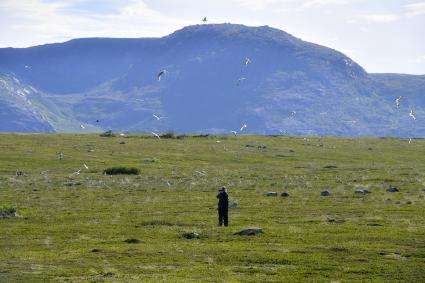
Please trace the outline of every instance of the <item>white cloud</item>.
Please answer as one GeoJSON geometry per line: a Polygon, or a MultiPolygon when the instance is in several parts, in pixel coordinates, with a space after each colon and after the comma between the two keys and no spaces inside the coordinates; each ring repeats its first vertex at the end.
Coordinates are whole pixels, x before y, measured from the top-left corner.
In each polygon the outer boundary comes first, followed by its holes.
{"type": "Polygon", "coordinates": [[[309,0],[302,4],[303,7],[306,8],[310,8],[322,6],[327,5],[345,5],[350,4],[351,1],[349,0],[309,0]]]}
{"type": "Polygon", "coordinates": [[[270,6],[283,6],[287,4],[292,2],[296,2],[298,0],[233,0],[242,7],[248,8],[254,10],[263,10],[270,6]]]}
{"type": "Polygon", "coordinates": [[[2,33],[7,33],[5,30],[16,33],[25,34],[31,37],[27,44],[19,47],[38,44],[61,41],[81,37],[151,37],[160,34],[165,35],[187,24],[189,22],[164,15],[157,11],[151,9],[141,0],[130,0],[125,3],[121,1],[118,12],[114,14],[90,13],[83,13],[70,12],[68,8],[72,1],[63,0],[52,2],[46,2],[42,0],[0,0],[0,16],[2,16],[2,30],[0,30],[0,37],[4,37],[2,33]]]}
{"type": "Polygon", "coordinates": [[[415,61],[417,62],[415,63],[421,64],[425,63],[425,55],[420,55],[422,56],[418,56],[415,61]]]}
{"type": "Polygon", "coordinates": [[[395,14],[367,14],[369,15],[364,15],[359,17],[369,22],[382,23],[388,23],[398,21],[400,18],[401,17],[395,14]]]}
{"type": "Polygon", "coordinates": [[[409,4],[405,6],[408,11],[406,14],[408,16],[413,16],[424,15],[425,13],[425,2],[421,2],[419,3],[415,3],[409,4]]]}

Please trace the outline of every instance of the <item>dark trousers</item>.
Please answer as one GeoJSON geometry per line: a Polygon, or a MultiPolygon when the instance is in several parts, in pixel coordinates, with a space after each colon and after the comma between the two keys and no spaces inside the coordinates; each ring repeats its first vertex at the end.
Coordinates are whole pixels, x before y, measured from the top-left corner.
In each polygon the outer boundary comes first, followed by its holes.
{"type": "Polygon", "coordinates": [[[224,226],[228,226],[228,210],[226,209],[218,209],[219,221],[219,226],[222,226],[224,221],[224,226]]]}

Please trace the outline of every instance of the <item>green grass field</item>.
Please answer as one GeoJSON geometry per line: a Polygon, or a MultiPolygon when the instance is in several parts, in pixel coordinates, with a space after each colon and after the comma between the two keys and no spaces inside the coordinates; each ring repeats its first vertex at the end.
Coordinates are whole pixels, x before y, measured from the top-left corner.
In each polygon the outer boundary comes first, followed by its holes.
{"type": "Polygon", "coordinates": [[[137,135],[126,137],[100,137],[96,135],[74,135],[0,134],[0,206],[16,208],[22,218],[0,218],[0,282],[304,282],[425,282],[425,175],[425,140],[414,140],[410,145],[407,140],[370,138],[217,136],[160,140],[147,136],[137,135]],[[230,227],[217,227],[216,194],[220,186],[227,186],[231,201],[239,203],[240,208],[230,209],[230,227]],[[104,176],[102,170],[114,166],[138,167],[141,172],[138,176],[126,175],[104,176]],[[253,236],[240,236],[233,233],[251,226],[263,228],[266,233],[253,236]],[[289,192],[289,197],[268,197],[263,194],[268,191],[289,192]],[[202,236],[198,239],[184,239],[183,233],[195,231],[202,236]],[[361,195],[353,193],[359,187],[368,189],[371,194],[361,195]],[[391,185],[398,187],[400,192],[392,193],[385,191],[391,185]],[[123,241],[132,238],[142,240],[137,244],[130,244],[123,241]],[[332,193],[327,198],[319,195],[325,189],[332,193]],[[59,151],[65,152],[61,162],[56,156],[59,151]],[[16,176],[16,171],[22,171],[24,176],[16,176]],[[72,174],[81,168],[81,175],[72,174]]]}

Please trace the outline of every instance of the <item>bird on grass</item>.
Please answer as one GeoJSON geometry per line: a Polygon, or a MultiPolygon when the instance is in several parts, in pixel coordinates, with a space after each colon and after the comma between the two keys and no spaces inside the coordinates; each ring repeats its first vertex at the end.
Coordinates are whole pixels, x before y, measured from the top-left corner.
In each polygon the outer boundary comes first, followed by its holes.
{"type": "Polygon", "coordinates": [[[153,132],[151,132],[153,135],[159,139],[161,139],[159,135],[157,133],[153,132]]]}
{"type": "Polygon", "coordinates": [[[84,168],[87,170],[90,168],[85,164],[83,164],[84,168]]]}
{"type": "Polygon", "coordinates": [[[165,69],[163,70],[162,71],[158,73],[157,78],[158,82],[162,80],[160,79],[167,74],[167,72],[165,69]]]}
{"type": "Polygon", "coordinates": [[[401,101],[403,97],[404,96],[402,96],[398,97],[395,101],[397,109],[398,108],[400,107],[401,101]]]}
{"type": "Polygon", "coordinates": [[[414,112],[411,108],[409,115],[413,120],[416,120],[416,117],[414,112]]]}

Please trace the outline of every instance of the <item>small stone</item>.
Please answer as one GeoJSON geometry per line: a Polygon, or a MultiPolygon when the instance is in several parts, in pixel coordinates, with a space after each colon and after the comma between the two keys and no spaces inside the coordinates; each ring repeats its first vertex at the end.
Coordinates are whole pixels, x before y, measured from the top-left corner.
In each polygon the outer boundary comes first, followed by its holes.
{"type": "Polygon", "coordinates": [[[289,195],[289,193],[288,192],[284,192],[280,195],[283,197],[288,197],[289,195]]]}
{"type": "Polygon", "coordinates": [[[276,197],[278,196],[278,193],[276,192],[268,192],[264,194],[267,196],[276,197]]]}
{"type": "Polygon", "coordinates": [[[367,224],[367,226],[378,227],[384,226],[382,224],[374,223],[370,223],[372,224],[367,224]]]}
{"type": "Polygon", "coordinates": [[[123,141],[122,140],[119,144],[123,145],[124,144],[126,143],[123,141]]]}
{"type": "Polygon", "coordinates": [[[234,234],[236,235],[247,236],[251,236],[256,235],[260,233],[264,233],[263,229],[255,227],[249,227],[251,228],[244,229],[234,234]]]}
{"type": "Polygon", "coordinates": [[[142,242],[142,241],[137,239],[131,238],[132,239],[127,239],[123,242],[125,242],[129,244],[137,244],[142,242]]]}
{"type": "Polygon", "coordinates": [[[195,232],[186,232],[188,233],[184,233],[183,236],[184,238],[189,239],[198,239],[200,237],[199,233],[195,232]]]}
{"type": "Polygon", "coordinates": [[[239,204],[235,202],[231,202],[233,203],[229,204],[229,208],[239,208],[239,204]]]}
{"type": "Polygon", "coordinates": [[[328,191],[323,191],[319,194],[322,196],[329,196],[330,194],[330,192],[328,191]]]}
{"type": "Polygon", "coordinates": [[[91,252],[96,253],[102,251],[99,249],[95,249],[97,248],[93,249],[92,248],[91,252]]]}
{"type": "Polygon", "coordinates": [[[399,192],[399,189],[395,187],[391,187],[386,190],[389,192],[399,192]]]}

